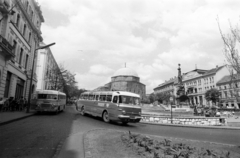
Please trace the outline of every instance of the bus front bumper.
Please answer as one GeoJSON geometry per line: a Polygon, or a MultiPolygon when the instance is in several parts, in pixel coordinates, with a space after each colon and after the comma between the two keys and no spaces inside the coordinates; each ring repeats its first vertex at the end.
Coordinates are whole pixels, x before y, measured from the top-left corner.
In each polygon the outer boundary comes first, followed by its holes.
{"type": "Polygon", "coordinates": [[[131,122],[135,123],[140,122],[140,121],[142,117],[140,116],[134,116],[122,115],[118,115],[118,119],[119,118],[121,122],[131,122]]]}
{"type": "Polygon", "coordinates": [[[43,107],[37,107],[36,106],[35,111],[44,112],[44,111],[49,112],[55,112],[57,109],[57,107],[41,108],[43,107]]]}

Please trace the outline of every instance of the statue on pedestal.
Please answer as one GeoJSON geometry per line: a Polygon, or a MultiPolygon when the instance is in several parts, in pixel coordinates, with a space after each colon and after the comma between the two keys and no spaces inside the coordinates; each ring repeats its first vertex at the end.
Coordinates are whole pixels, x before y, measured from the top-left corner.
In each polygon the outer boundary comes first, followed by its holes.
{"type": "Polygon", "coordinates": [[[178,69],[178,78],[177,89],[176,93],[177,95],[176,100],[177,98],[177,105],[180,105],[180,101],[183,101],[189,98],[185,95],[185,88],[182,81],[182,76],[181,71],[180,64],[178,64],[179,68],[178,69]]]}

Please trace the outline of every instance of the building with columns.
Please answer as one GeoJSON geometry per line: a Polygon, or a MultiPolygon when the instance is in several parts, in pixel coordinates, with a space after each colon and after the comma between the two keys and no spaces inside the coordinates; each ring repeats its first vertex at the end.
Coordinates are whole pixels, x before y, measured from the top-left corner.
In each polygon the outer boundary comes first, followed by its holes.
{"type": "Polygon", "coordinates": [[[4,42],[5,47],[8,51],[7,55],[1,51],[0,56],[6,56],[0,59],[5,62],[1,62],[1,72],[2,70],[1,80],[0,97],[4,97],[9,98],[9,97],[20,98],[21,96],[28,97],[29,91],[30,86],[32,86],[32,93],[35,91],[37,82],[36,73],[36,64],[34,67],[34,72],[32,85],[30,85],[30,79],[32,66],[34,58],[34,53],[36,48],[39,47],[39,44],[43,39],[41,35],[41,24],[44,20],[39,4],[34,0],[0,0],[0,11],[2,14],[2,19],[0,24],[1,30],[0,28],[2,38],[4,42]]]}
{"type": "MultiPolygon", "coordinates": [[[[206,101],[205,96],[206,91],[213,88],[217,88],[216,84],[219,81],[226,75],[229,75],[229,72],[226,66],[219,66],[221,67],[216,66],[215,68],[208,70],[196,69],[189,72],[185,73],[182,74],[182,80],[185,90],[185,92],[189,99],[188,98],[189,105],[199,105],[212,106],[211,102],[206,101]]],[[[168,81],[159,85],[158,87],[154,88],[154,93],[167,93],[165,92],[172,94],[176,97],[176,94],[178,79],[176,76],[168,81]]],[[[175,103],[177,103],[176,100],[175,103]]]]}

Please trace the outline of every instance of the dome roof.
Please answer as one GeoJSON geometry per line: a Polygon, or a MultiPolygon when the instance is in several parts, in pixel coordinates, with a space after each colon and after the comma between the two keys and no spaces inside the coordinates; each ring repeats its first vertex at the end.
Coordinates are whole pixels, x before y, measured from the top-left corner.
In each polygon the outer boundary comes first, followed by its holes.
{"type": "Polygon", "coordinates": [[[138,74],[133,70],[129,68],[123,67],[125,68],[122,68],[118,70],[114,73],[113,77],[120,76],[131,76],[138,77],[138,74]]]}

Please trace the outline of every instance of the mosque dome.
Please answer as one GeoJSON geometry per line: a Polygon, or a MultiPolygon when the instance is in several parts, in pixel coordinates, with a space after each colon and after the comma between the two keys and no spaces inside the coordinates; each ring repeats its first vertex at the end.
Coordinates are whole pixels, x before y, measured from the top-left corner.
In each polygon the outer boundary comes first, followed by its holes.
{"type": "Polygon", "coordinates": [[[138,77],[138,74],[133,70],[129,68],[123,67],[125,68],[122,68],[118,70],[114,73],[113,77],[120,76],[131,76],[138,77]]]}

